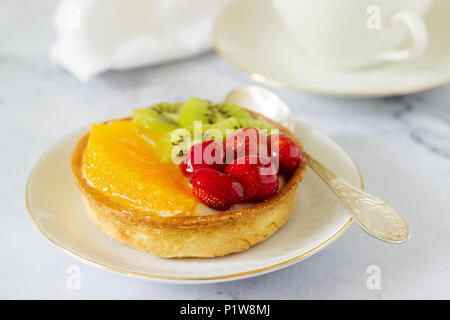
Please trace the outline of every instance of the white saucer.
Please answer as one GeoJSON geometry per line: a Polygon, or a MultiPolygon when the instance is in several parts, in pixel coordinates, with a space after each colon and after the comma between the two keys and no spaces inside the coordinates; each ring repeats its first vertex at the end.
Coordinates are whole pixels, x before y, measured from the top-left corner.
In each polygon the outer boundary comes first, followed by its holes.
{"type": "Polygon", "coordinates": [[[317,65],[303,56],[288,33],[284,29],[269,0],[238,0],[229,5],[221,14],[216,23],[214,34],[214,46],[217,53],[237,67],[250,74],[255,80],[279,86],[283,86],[318,93],[336,95],[363,96],[384,96],[411,93],[438,86],[450,81],[450,38],[448,33],[450,29],[450,0],[436,0],[426,19],[430,37],[429,46],[425,54],[414,60],[396,63],[386,64],[378,68],[355,71],[332,70],[317,65]]]}
{"type": "MultiPolygon", "coordinates": [[[[67,136],[45,153],[37,163],[29,177],[26,192],[27,206],[32,219],[41,233],[58,247],[82,260],[107,269],[129,275],[144,277],[161,281],[183,283],[199,283],[225,281],[254,276],[272,271],[309,257],[333,241],[351,225],[352,220],[329,188],[309,169],[300,187],[295,209],[289,221],[270,238],[244,252],[218,258],[198,259],[164,259],[156,258],[112,240],[101,233],[90,221],[83,206],[80,194],[74,182],[70,167],[70,158],[72,149],[80,137],[89,129],[85,128],[67,136]]],[[[345,150],[329,138],[305,125],[297,122],[295,131],[309,152],[331,169],[345,178],[355,186],[362,187],[362,180],[358,167],[345,150]]]]}

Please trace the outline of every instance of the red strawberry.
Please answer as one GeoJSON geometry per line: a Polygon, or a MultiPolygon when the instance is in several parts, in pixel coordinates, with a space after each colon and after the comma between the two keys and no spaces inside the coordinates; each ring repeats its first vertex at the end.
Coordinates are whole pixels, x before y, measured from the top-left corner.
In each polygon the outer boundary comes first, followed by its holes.
{"type": "Polygon", "coordinates": [[[270,198],[277,193],[279,187],[279,183],[278,176],[277,174],[277,179],[272,183],[265,188],[263,188],[256,193],[251,199],[252,202],[262,202],[270,198]]]}
{"type": "Polygon", "coordinates": [[[219,171],[223,171],[226,165],[224,162],[224,153],[222,145],[214,140],[209,140],[201,143],[198,143],[191,147],[189,152],[180,164],[180,168],[184,175],[190,178],[195,171],[204,168],[209,168],[214,169],[219,171]]]}
{"type": "Polygon", "coordinates": [[[279,183],[277,171],[275,165],[266,158],[266,161],[262,161],[257,155],[246,155],[248,156],[241,157],[235,160],[225,168],[225,172],[232,175],[235,179],[241,183],[244,189],[244,195],[241,202],[250,201],[257,201],[255,202],[263,201],[271,197],[278,189],[279,183]]]}
{"type": "Polygon", "coordinates": [[[304,161],[304,157],[301,149],[293,139],[288,135],[284,133],[275,133],[268,136],[268,143],[270,147],[270,151],[272,159],[275,164],[279,163],[279,172],[281,173],[290,174],[296,170],[300,164],[304,161]]]}
{"type": "Polygon", "coordinates": [[[263,154],[268,155],[267,146],[267,136],[258,129],[254,127],[247,127],[238,130],[228,137],[224,144],[225,155],[226,157],[226,162],[229,163],[238,158],[247,155],[263,153],[263,154]]]}
{"type": "Polygon", "coordinates": [[[202,168],[194,172],[191,182],[192,182],[193,193],[208,206],[214,209],[221,210],[228,210],[233,204],[238,203],[243,195],[243,186],[233,177],[231,175],[225,174],[210,168],[202,168]]]}

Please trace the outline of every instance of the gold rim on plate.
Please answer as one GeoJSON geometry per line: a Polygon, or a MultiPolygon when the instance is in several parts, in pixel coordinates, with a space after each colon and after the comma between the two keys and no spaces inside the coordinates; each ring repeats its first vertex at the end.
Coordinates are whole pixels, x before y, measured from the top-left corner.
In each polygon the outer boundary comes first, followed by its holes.
{"type": "MultiPolygon", "coordinates": [[[[41,226],[35,218],[30,205],[30,183],[40,163],[54,147],[50,147],[37,161],[28,177],[25,194],[26,208],[31,219],[41,234],[57,247],[69,254],[83,261],[98,267],[119,273],[139,277],[153,279],[176,280],[184,280],[188,281],[203,280],[205,281],[210,280],[224,279],[244,277],[261,273],[271,270],[275,270],[303,259],[319,251],[335,240],[346,231],[353,221],[352,217],[334,234],[329,238],[315,247],[305,252],[300,255],[277,263],[272,265],[243,272],[205,277],[162,276],[138,272],[128,271],[114,267],[108,265],[82,255],[65,246],[55,239],[48,233],[41,226]]],[[[350,155],[341,145],[325,135],[323,135],[340,147],[352,162],[357,171],[360,178],[361,189],[364,189],[364,184],[361,172],[355,160],[350,155]]]]}

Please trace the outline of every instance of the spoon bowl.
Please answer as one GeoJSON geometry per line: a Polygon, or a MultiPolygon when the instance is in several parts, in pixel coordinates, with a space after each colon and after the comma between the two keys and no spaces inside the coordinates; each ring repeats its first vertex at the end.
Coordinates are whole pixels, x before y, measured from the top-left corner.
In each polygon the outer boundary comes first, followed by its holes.
{"type": "Polygon", "coordinates": [[[295,124],[294,118],[288,106],[276,95],[270,91],[257,86],[243,86],[230,91],[225,98],[225,102],[244,106],[248,109],[260,113],[269,118],[280,123],[287,128],[292,131],[294,130],[295,124]]]}

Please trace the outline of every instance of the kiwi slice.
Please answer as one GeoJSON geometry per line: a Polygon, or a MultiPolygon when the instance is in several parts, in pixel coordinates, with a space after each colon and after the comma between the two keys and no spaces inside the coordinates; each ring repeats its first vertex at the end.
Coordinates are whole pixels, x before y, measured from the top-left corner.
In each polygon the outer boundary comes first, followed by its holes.
{"type": "Polygon", "coordinates": [[[133,110],[132,118],[135,123],[140,127],[154,131],[163,134],[174,130],[180,127],[177,121],[181,108],[181,106],[176,104],[162,103],[150,107],[137,109],[133,110]]]}
{"type": "Polygon", "coordinates": [[[194,143],[213,139],[221,143],[226,139],[227,135],[239,129],[252,126],[262,129],[270,129],[269,125],[262,121],[254,119],[247,111],[232,103],[214,104],[210,101],[197,98],[191,98],[182,105],[178,104],[161,103],[147,108],[138,109],[134,109],[132,117],[137,126],[146,129],[159,133],[161,137],[157,142],[159,156],[162,162],[172,162],[179,164],[194,143]]]}
{"type": "Polygon", "coordinates": [[[245,119],[253,119],[251,115],[245,110],[238,106],[232,103],[223,103],[225,104],[220,104],[214,105],[214,107],[215,119],[214,117],[215,122],[219,122],[226,119],[230,118],[245,119]]]}
{"type": "Polygon", "coordinates": [[[193,144],[191,132],[185,128],[178,128],[174,130],[163,135],[158,142],[158,154],[162,162],[172,162],[178,165],[187,153],[193,144]]]}
{"type": "Polygon", "coordinates": [[[221,121],[211,126],[211,128],[217,129],[222,132],[224,139],[228,135],[239,129],[247,127],[254,127],[267,130],[266,134],[270,134],[271,126],[263,121],[251,118],[252,119],[238,119],[233,117],[221,121]]]}
{"type": "Polygon", "coordinates": [[[201,122],[203,124],[212,124],[215,122],[214,117],[213,105],[210,101],[204,100],[197,98],[191,98],[182,105],[180,113],[178,119],[178,123],[183,127],[187,128],[193,126],[195,121],[201,122]]]}

